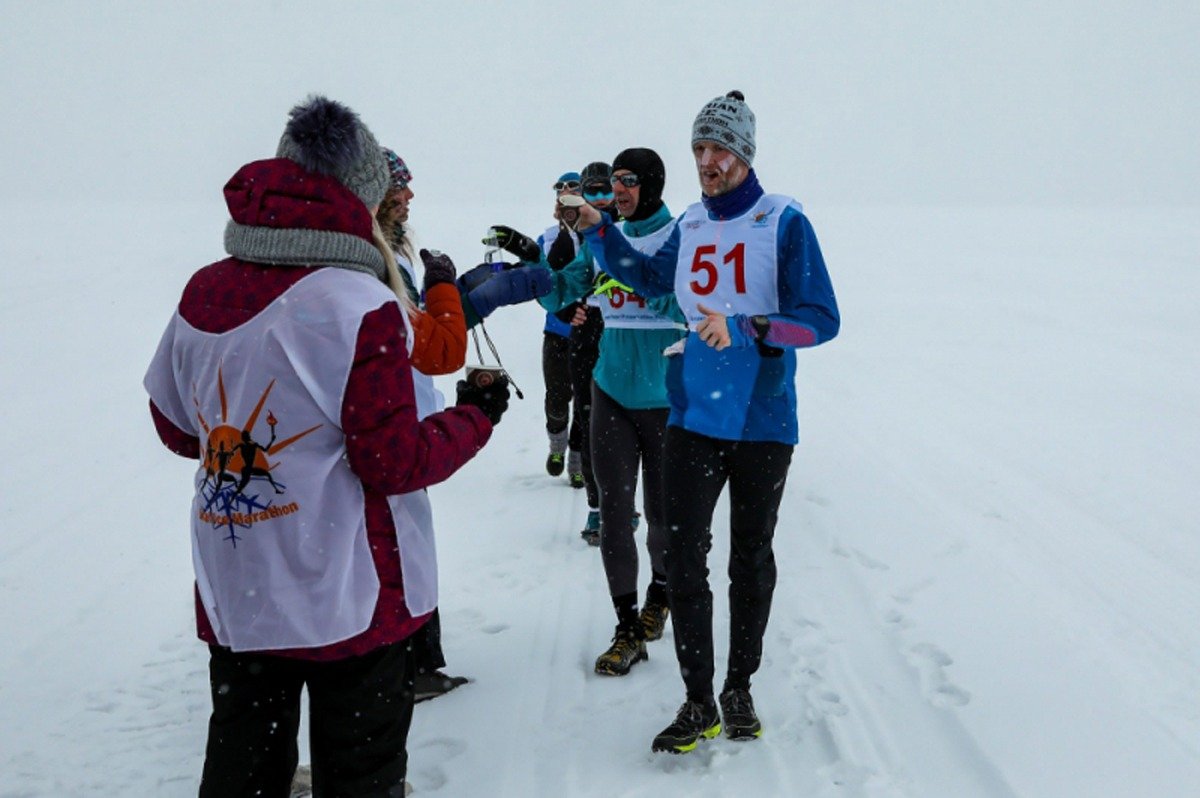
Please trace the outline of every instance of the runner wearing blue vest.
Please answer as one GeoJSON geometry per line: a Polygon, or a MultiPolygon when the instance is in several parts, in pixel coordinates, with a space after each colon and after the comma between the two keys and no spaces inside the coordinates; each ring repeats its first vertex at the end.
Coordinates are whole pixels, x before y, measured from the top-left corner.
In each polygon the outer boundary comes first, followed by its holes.
{"type": "MultiPolygon", "coordinates": [[[[545,390],[544,411],[550,450],[546,462],[547,473],[552,476],[561,476],[566,465],[568,447],[572,453],[571,460],[581,464],[572,470],[582,479],[580,448],[582,444],[581,402],[574,400],[569,366],[571,323],[577,306],[571,305],[557,312],[547,311],[543,333],[542,365],[545,390]]],[[[579,172],[568,172],[561,175],[553,185],[556,195],[554,215],[557,222],[537,238],[540,253],[560,268],[576,256],[579,244],[578,234],[566,227],[558,218],[558,197],[567,194],[581,194],[581,178],[579,172]]]]}
{"type": "MultiPolygon", "coordinates": [[[[591,459],[590,440],[591,395],[593,374],[599,355],[599,343],[603,328],[602,316],[596,301],[590,298],[595,272],[591,253],[572,230],[570,239],[559,235],[545,252],[534,240],[510,227],[495,224],[489,232],[489,239],[521,259],[523,265],[539,264],[551,270],[553,281],[550,293],[538,301],[549,311],[558,311],[573,303],[579,304],[571,324],[569,363],[576,417],[581,428],[579,447],[576,451],[573,428],[568,468],[571,487],[586,488],[589,511],[581,536],[589,545],[600,546],[599,492],[594,475],[591,459]],[[565,266],[557,253],[566,251],[568,246],[578,250],[565,266]]],[[[610,181],[611,167],[605,162],[591,162],[581,172],[581,189],[587,206],[615,212],[614,197],[610,181]]],[[[572,226],[576,226],[578,209],[570,208],[572,226]]],[[[560,215],[568,214],[568,210],[560,206],[560,215]]]]}
{"type": "Polygon", "coordinates": [[[723,715],[727,737],[754,739],[763,732],[750,695],[750,678],[758,670],[776,576],[772,539],[793,448],[798,442],[795,381],[796,349],[820,345],[836,336],[840,323],[835,296],[813,229],[798,203],[788,196],[765,194],[752,167],[755,150],[755,120],[740,91],[706,103],[692,125],[692,146],[703,197],[680,217],[666,243],[654,254],[641,253],[614,229],[610,220],[591,208],[582,208],[578,224],[601,268],[648,298],[674,293],[691,329],[673,350],[667,376],[670,411],[665,446],[664,502],[668,535],[667,576],[676,651],[687,695],[674,721],[655,737],[651,750],[683,754],[721,732],[723,715]],[[717,498],[728,481],[730,492],[730,639],[728,667],[718,709],[713,697],[712,593],[708,581],[707,553],[711,546],[711,523],[717,498]]]}

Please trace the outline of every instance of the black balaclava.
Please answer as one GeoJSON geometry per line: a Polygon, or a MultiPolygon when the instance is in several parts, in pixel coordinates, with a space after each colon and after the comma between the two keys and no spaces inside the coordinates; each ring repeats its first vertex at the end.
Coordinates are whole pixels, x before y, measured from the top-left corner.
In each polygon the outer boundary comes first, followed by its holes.
{"type": "Polygon", "coordinates": [[[617,155],[612,164],[612,170],[627,169],[639,178],[639,189],[638,204],[633,214],[626,218],[630,221],[639,221],[650,217],[663,206],[662,194],[665,186],[665,166],[659,155],[653,150],[646,148],[629,148],[617,155]]]}
{"type": "Polygon", "coordinates": [[[590,182],[603,182],[605,185],[605,189],[611,199],[612,191],[610,182],[611,168],[607,163],[601,162],[591,162],[581,172],[582,193],[586,195],[586,188],[590,182]]]}

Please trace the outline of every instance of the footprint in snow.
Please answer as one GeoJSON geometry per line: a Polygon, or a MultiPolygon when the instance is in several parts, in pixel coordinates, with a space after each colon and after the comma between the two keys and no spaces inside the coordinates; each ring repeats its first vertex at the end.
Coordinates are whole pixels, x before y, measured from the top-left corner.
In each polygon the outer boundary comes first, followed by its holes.
{"type": "Polygon", "coordinates": [[[907,654],[908,659],[918,672],[925,696],[933,705],[942,708],[947,708],[963,706],[970,702],[971,696],[969,692],[951,683],[944,670],[953,663],[953,659],[944,651],[931,643],[921,643],[910,648],[907,654]]]}

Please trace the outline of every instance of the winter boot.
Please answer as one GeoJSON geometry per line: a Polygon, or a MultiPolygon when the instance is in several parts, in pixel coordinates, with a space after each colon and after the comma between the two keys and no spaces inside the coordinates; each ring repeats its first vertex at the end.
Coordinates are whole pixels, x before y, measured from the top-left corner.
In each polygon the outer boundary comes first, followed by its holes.
{"type": "Polygon", "coordinates": [[[599,675],[621,676],[626,675],[635,663],[648,659],[645,643],[639,627],[624,628],[618,624],[610,647],[596,659],[594,670],[599,675]]]}
{"type": "Polygon", "coordinates": [[[589,509],[588,516],[584,528],[580,533],[583,540],[592,546],[600,546],[600,514],[598,509],[589,509]]]}
{"type": "Polygon", "coordinates": [[[737,688],[728,688],[721,693],[719,700],[723,717],[726,736],[731,739],[754,739],[762,736],[762,726],[756,714],[749,690],[737,688]]]}
{"type": "Polygon", "coordinates": [[[312,775],[310,765],[304,764],[300,764],[295,771],[289,794],[290,798],[311,798],[312,794],[312,775]]]}
{"type": "Polygon", "coordinates": [[[688,700],[682,705],[674,721],[654,738],[651,751],[677,754],[690,752],[696,748],[700,739],[712,739],[721,733],[721,719],[716,706],[710,699],[706,702],[688,700]]]}
{"type": "Polygon", "coordinates": [[[580,489],[585,487],[585,481],[582,472],[582,462],[581,453],[575,449],[568,452],[567,465],[568,481],[572,488],[580,489]]]}
{"type": "Polygon", "coordinates": [[[546,471],[551,476],[558,476],[562,474],[565,466],[565,454],[568,443],[568,431],[564,429],[556,433],[548,433],[550,450],[546,462],[546,471]]]}
{"type": "Polygon", "coordinates": [[[667,605],[647,598],[638,618],[639,623],[643,631],[644,640],[648,642],[659,640],[663,635],[669,614],[669,609],[667,605]]]}
{"type": "Polygon", "coordinates": [[[418,673],[414,680],[414,702],[426,701],[440,696],[470,681],[467,677],[455,676],[450,676],[440,670],[418,673]]]}

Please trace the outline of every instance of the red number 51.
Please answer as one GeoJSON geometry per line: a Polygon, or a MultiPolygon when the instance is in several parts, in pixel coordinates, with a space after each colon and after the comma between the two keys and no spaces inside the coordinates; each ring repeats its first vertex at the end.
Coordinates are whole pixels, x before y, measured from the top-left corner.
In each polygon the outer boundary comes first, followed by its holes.
{"type": "MultiPolygon", "coordinates": [[[[690,283],[690,288],[698,295],[709,295],[716,289],[720,273],[715,263],[705,257],[716,255],[717,247],[711,244],[696,247],[691,267],[692,274],[703,275],[704,281],[693,279],[690,283]]],[[[732,260],[734,267],[735,292],[739,294],[746,294],[744,243],[739,241],[723,258],[722,262],[728,265],[732,260]]]]}

